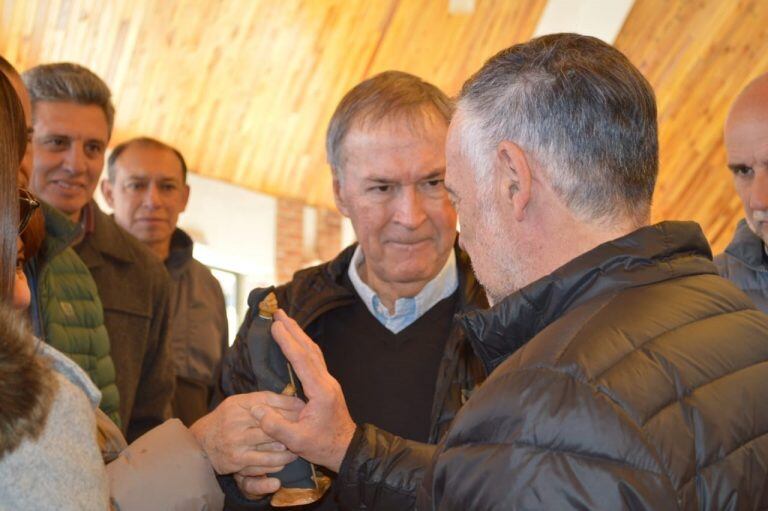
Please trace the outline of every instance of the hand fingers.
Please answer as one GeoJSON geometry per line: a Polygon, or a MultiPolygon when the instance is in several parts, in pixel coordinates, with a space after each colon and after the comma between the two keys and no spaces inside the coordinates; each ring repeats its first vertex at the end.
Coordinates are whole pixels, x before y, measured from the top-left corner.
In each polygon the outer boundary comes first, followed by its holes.
{"type": "Polygon", "coordinates": [[[278,442],[269,442],[254,446],[256,451],[285,451],[288,449],[284,445],[278,442]]]}
{"type": "Polygon", "coordinates": [[[301,433],[299,427],[296,423],[286,419],[276,412],[268,407],[263,406],[261,407],[256,407],[252,410],[254,415],[259,421],[261,427],[265,433],[291,450],[296,451],[298,447],[297,442],[301,437],[301,433]]]}
{"type": "MultiPolygon", "coordinates": [[[[238,465],[241,467],[259,467],[263,469],[260,473],[272,473],[281,470],[284,466],[298,458],[295,454],[289,451],[262,451],[252,450],[241,454],[238,458],[238,465]]],[[[238,471],[243,470],[240,467],[238,471]]]]}
{"type": "Polygon", "coordinates": [[[275,321],[272,326],[272,335],[285,356],[292,365],[307,395],[311,396],[311,390],[318,385],[322,375],[320,369],[311,358],[309,351],[302,346],[287,329],[285,325],[279,321],[275,321]]]}
{"type": "MultiPolygon", "coordinates": [[[[264,432],[260,427],[251,427],[242,432],[242,436],[239,436],[236,442],[232,443],[249,448],[257,447],[261,445],[268,444],[275,441],[271,437],[264,432]]],[[[258,422],[254,416],[254,422],[258,422]]]]}
{"type": "Polygon", "coordinates": [[[227,399],[235,399],[238,405],[243,408],[250,411],[253,406],[260,405],[266,403],[273,407],[291,411],[300,410],[304,405],[303,401],[295,397],[282,395],[273,392],[265,391],[258,391],[245,394],[237,394],[227,399]]]}
{"type": "Polygon", "coordinates": [[[236,474],[233,476],[239,488],[246,498],[253,499],[257,499],[269,494],[276,492],[280,487],[280,482],[277,478],[249,477],[236,474]]]}
{"type": "Polygon", "coordinates": [[[304,331],[298,324],[298,323],[287,315],[284,311],[280,310],[278,317],[301,346],[310,353],[310,358],[320,367],[324,370],[327,370],[324,358],[322,351],[319,347],[304,331]]]}
{"type": "Polygon", "coordinates": [[[273,475],[283,470],[286,466],[247,466],[243,468],[237,473],[243,476],[255,477],[262,476],[270,474],[273,475]]]}

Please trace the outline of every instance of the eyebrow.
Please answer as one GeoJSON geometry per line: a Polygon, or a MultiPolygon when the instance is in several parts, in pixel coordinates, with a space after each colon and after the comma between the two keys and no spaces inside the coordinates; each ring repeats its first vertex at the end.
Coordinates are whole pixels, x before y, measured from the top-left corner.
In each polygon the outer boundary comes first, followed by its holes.
{"type": "MultiPolygon", "coordinates": [[[[427,175],[419,179],[419,181],[425,181],[437,179],[443,177],[445,173],[445,168],[440,168],[434,170],[427,175]]],[[[384,177],[371,176],[364,179],[369,182],[387,184],[396,183],[397,181],[384,177]]]]}

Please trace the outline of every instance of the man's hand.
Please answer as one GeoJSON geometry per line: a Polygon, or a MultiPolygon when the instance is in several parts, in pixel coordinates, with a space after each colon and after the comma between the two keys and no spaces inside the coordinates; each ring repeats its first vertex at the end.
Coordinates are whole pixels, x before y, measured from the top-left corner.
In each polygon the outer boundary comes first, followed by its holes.
{"type": "Polygon", "coordinates": [[[267,392],[255,392],[248,394],[241,394],[228,397],[214,410],[193,424],[190,430],[207,455],[217,473],[224,474],[239,472],[243,475],[255,476],[279,471],[288,463],[296,459],[295,455],[287,451],[282,444],[278,444],[259,427],[259,423],[251,411],[258,407],[268,407],[274,415],[281,417],[296,418],[305,405],[300,399],[267,392]]]}
{"type": "Polygon", "coordinates": [[[337,472],[354,434],[356,427],[349,414],[340,385],[328,372],[321,350],[301,329],[295,321],[280,310],[275,314],[271,332],[273,336],[292,366],[302,384],[308,402],[300,412],[296,421],[285,417],[268,406],[258,406],[253,409],[254,416],[259,419],[262,430],[272,438],[286,446],[290,451],[312,462],[337,472]]]}

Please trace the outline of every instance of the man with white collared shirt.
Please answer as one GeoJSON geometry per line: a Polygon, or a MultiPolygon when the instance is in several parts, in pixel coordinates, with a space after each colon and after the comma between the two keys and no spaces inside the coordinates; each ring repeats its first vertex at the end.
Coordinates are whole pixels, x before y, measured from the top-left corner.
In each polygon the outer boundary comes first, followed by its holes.
{"type": "MultiPolygon", "coordinates": [[[[414,76],[399,72],[384,72],[361,83],[346,94],[331,119],[326,142],[337,208],[351,220],[359,243],[344,250],[333,261],[297,272],[290,283],[275,288],[278,303],[320,346],[329,371],[339,381],[352,416],[358,424],[365,424],[371,441],[390,442],[395,436],[435,445],[469,394],[483,377],[483,371],[453,316],[458,312],[487,306],[485,295],[473,276],[468,256],[456,246],[456,216],[443,183],[445,168],[445,140],[452,109],[451,101],[440,90],[414,76]]],[[[223,362],[222,389],[228,395],[255,390],[256,376],[248,363],[248,339],[240,334],[223,362]]],[[[266,508],[266,500],[257,498],[270,492],[270,479],[238,476],[222,483],[228,496],[228,509],[266,508]]],[[[335,489],[309,509],[338,509],[335,489]]],[[[265,290],[255,290],[249,299],[250,313],[241,332],[245,332],[265,290]]],[[[403,467],[400,479],[412,476],[410,469],[403,467]]],[[[419,443],[427,457],[431,448],[419,443]]]]}

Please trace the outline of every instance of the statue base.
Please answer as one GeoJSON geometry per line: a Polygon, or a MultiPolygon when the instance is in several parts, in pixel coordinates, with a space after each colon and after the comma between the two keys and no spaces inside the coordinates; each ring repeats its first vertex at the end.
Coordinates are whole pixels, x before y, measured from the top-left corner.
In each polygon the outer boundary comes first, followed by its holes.
{"type": "Polygon", "coordinates": [[[330,486],[331,482],[330,478],[324,475],[319,474],[313,478],[316,484],[316,488],[280,488],[271,498],[270,502],[273,507],[285,507],[306,505],[317,501],[323,496],[330,486]]]}

